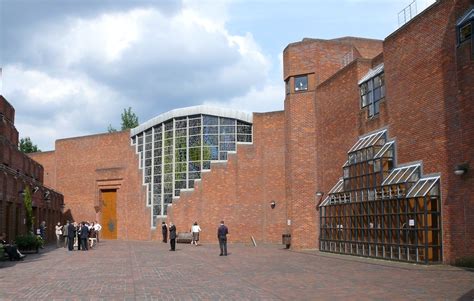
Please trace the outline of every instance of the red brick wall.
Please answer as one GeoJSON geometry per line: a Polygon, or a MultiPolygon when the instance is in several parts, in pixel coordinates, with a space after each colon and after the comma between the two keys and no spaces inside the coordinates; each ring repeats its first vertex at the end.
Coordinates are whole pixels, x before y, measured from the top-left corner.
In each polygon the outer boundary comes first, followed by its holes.
{"type": "MultiPolygon", "coordinates": [[[[314,73],[314,85],[309,85],[307,92],[292,92],[287,95],[285,100],[286,138],[286,185],[288,201],[290,205],[288,214],[291,222],[292,248],[316,248],[318,243],[318,234],[319,214],[315,209],[318,202],[315,195],[316,191],[322,189],[317,182],[316,173],[317,169],[316,162],[318,156],[316,146],[317,142],[324,145],[325,141],[321,140],[317,133],[319,120],[317,120],[317,108],[324,99],[318,96],[319,84],[326,80],[331,80],[339,75],[335,73],[342,68],[342,59],[348,52],[353,50],[356,41],[359,47],[363,47],[363,54],[373,56],[380,52],[381,41],[368,40],[355,38],[345,38],[334,40],[307,40],[289,45],[284,51],[284,78],[299,74],[314,73]]],[[[330,104],[328,113],[332,120],[337,120],[333,105],[338,106],[338,103],[330,104]]],[[[339,89],[350,89],[355,92],[354,85],[350,88],[345,80],[336,91],[337,95],[341,95],[339,89]]],[[[353,53],[359,55],[359,50],[353,53]]],[[[349,108],[343,107],[344,112],[349,108]]],[[[321,126],[325,127],[324,122],[321,126]]]]}
{"type": "Polygon", "coordinates": [[[472,61],[461,55],[462,49],[456,48],[455,21],[469,6],[469,1],[456,1],[457,8],[452,2],[442,1],[434,5],[420,16],[386,39],[384,45],[384,53],[388,108],[389,112],[384,118],[389,125],[390,135],[397,138],[397,147],[398,162],[423,161],[425,174],[441,172],[444,261],[449,262],[460,256],[471,254],[474,247],[474,234],[472,221],[474,217],[474,188],[472,174],[461,177],[455,176],[453,172],[455,164],[472,161],[473,154],[472,87],[472,61]]]}
{"type": "Polygon", "coordinates": [[[41,162],[41,164],[44,169],[44,178],[43,180],[45,185],[51,187],[56,187],[56,159],[55,152],[53,151],[47,151],[45,152],[40,152],[32,154],[29,154],[29,156],[38,162],[41,162]]]}
{"type": "Polygon", "coordinates": [[[31,156],[39,161],[44,162],[48,176],[48,183],[54,183],[56,189],[63,192],[66,206],[65,211],[76,221],[88,220],[89,221],[100,220],[100,213],[96,212],[100,205],[100,189],[117,189],[117,239],[151,239],[150,222],[150,209],[145,206],[145,191],[142,185],[141,173],[138,167],[138,157],[130,143],[129,131],[124,131],[116,133],[103,134],[59,140],[56,141],[56,151],[45,154],[35,154],[31,156]]]}
{"type": "Polygon", "coordinates": [[[39,223],[44,220],[47,224],[46,237],[51,240],[54,236],[54,224],[61,219],[61,207],[64,196],[43,186],[43,167],[38,163],[23,153],[18,150],[18,133],[14,124],[15,110],[4,97],[0,95],[0,112],[2,116],[0,120],[0,233],[6,232],[7,240],[14,240],[17,235],[25,234],[28,230],[25,224],[25,212],[22,193],[28,186],[31,192],[36,187],[38,188],[36,192],[32,193],[33,209],[33,213],[35,217],[34,228],[39,227],[39,223]],[[50,196],[49,200],[44,200],[44,193],[49,190],[50,196]]]}
{"type": "Polygon", "coordinates": [[[223,219],[229,228],[231,242],[243,242],[250,243],[252,235],[257,242],[265,242],[276,243],[281,241],[281,235],[286,232],[286,219],[287,205],[285,195],[285,179],[284,112],[273,112],[262,114],[254,113],[253,124],[253,145],[238,145],[236,154],[229,155],[228,163],[212,164],[210,172],[203,173],[202,180],[195,183],[195,191],[181,193],[181,197],[173,202],[168,218],[176,224],[178,232],[188,232],[193,221],[198,221],[202,229],[201,240],[205,242],[217,242],[217,227],[223,219]],[[270,205],[271,201],[275,201],[276,205],[272,210],[270,205]]]}
{"type": "MultiPolygon", "coordinates": [[[[343,176],[342,167],[347,159],[347,152],[355,143],[358,139],[359,135],[363,134],[359,126],[360,106],[358,81],[367,73],[371,66],[371,60],[365,59],[358,59],[347,66],[330,79],[318,86],[316,93],[316,112],[315,114],[317,122],[315,138],[316,142],[316,186],[318,191],[324,192],[323,199],[326,197],[327,193],[337,182],[339,178],[343,176]]],[[[319,223],[317,227],[319,231],[319,223]]]]}

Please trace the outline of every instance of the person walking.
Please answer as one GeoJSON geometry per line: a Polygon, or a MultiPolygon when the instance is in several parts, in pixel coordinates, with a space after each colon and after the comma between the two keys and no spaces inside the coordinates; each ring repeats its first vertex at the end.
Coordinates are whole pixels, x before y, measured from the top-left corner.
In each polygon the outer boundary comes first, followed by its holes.
{"type": "Polygon", "coordinates": [[[217,236],[219,241],[220,251],[220,255],[218,256],[227,256],[227,238],[228,230],[227,226],[224,225],[224,221],[221,221],[221,223],[219,227],[218,226],[217,236]]]}
{"type": "Polygon", "coordinates": [[[61,241],[62,237],[62,227],[60,223],[59,221],[55,227],[55,232],[57,240],[56,239],[57,247],[58,249],[60,246],[61,241]]]}
{"type": "Polygon", "coordinates": [[[191,244],[195,244],[197,247],[199,239],[199,234],[201,231],[201,229],[196,220],[193,225],[191,229],[192,235],[192,240],[191,244]]]}
{"type": "Polygon", "coordinates": [[[167,243],[167,239],[168,229],[166,224],[163,220],[162,225],[162,229],[163,243],[167,243]]]}
{"type": "Polygon", "coordinates": [[[171,222],[170,223],[169,231],[170,243],[170,247],[171,247],[170,251],[175,251],[176,235],[176,229],[175,225],[171,222]]]}
{"type": "Polygon", "coordinates": [[[68,245],[68,249],[69,251],[73,251],[74,247],[74,241],[76,234],[76,228],[74,224],[72,223],[68,223],[67,237],[68,245]]]}

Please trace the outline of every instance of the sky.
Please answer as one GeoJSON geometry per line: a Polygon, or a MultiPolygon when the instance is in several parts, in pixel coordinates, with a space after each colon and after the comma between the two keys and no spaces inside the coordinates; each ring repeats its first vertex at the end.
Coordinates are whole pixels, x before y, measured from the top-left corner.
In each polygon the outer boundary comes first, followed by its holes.
{"type": "Polygon", "coordinates": [[[349,36],[383,39],[398,28],[398,15],[412,0],[198,0],[0,0],[0,92],[16,109],[15,125],[21,137],[29,137],[42,151],[53,150],[56,139],[88,135],[106,132],[109,125],[119,129],[123,110],[129,107],[137,114],[141,123],[172,109],[203,104],[254,112],[283,110],[284,86],[282,75],[282,50],[290,43],[301,41],[304,37],[327,39],[349,36]]]}

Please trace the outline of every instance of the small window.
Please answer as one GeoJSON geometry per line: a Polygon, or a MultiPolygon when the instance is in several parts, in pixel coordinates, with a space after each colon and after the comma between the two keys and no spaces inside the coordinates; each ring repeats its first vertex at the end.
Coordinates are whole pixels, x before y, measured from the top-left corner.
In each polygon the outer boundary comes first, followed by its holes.
{"type": "Polygon", "coordinates": [[[474,27],[474,8],[471,7],[462,17],[460,17],[456,23],[456,33],[457,37],[458,45],[466,41],[471,40],[472,36],[472,27],[474,27]]]}
{"type": "Polygon", "coordinates": [[[459,42],[461,43],[465,41],[470,39],[472,35],[472,23],[467,23],[469,24],[466,24],[459,29],[459,42]]]}
{"type": "Polygon", "coordinates": [[[288,78],[285,82],[285,89],[286,95],[290,94],[290,83],[288,78]]]}
{"type": "Polygon", "coordinates": [[[305,76],[298,76],[294,78],[295,90],[296,91],[306,91],[308,88],[308,82],[307,75],[303,75],[305,76]]]}

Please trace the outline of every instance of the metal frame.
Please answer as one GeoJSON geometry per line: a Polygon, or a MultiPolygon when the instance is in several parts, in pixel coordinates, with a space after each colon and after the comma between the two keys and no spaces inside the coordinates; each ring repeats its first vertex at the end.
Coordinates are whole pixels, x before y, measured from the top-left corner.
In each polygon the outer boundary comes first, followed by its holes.
{"type": "Polygon", "coordinates": [[[139,156],[139,167],[142,171],[143,184],[147,190],[147,198],[146,203],[148,207],[152,207],[151,217],[152,221],[152,227],[156,227],[156,218],[167,216],[167,209],[174,199],[179,198],[181,190],[187,190],[194,189],[194,181],[200,179],[202,171],[211,169],[211,162],[227,161],[227,152],[235,152],[238,144],[252,143],[252,124],[245,121],[224,116],[217,116],[205,114],[196,114],[189,116],[175,116],[158,124],[154,123],[153,126],[135,134],[131,138],[131,144],[135,146],[136,152],[139,156]],[[208,145],[204,138],[217,136],[215,144],[208,145]],[[212,148],[217,149],[217,157],[212,156],[215,152],[212,148]],[[192,159],[191,151],[198,156],[192,159]],[[186,153],[185,157],[180,155],[184,149],[186,153]],[[181,178],[186,172],[186,179],[181,178]],[[187,143],[183,145],[183,137],[187,143]],[[194,152],[199,148],[199,154],[194,152]],[[206,124],[212,120],[211,124],[206,124]]]}
{"type": "Polygon", "coordinates": [[[320,206],[320,229],[319,246],[321,251],[384,259],[428,264],[442,262],[441,217],[440,176],[425,177],[421,176],[422,164],[415,164],[394,168],[395,148],[395,141],[387,141],[387,131],[383,130],[360,138],[348,153],[349,160],[343,165],[344,175],[329,192],[327,196],[320,206]]]}

